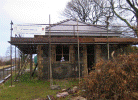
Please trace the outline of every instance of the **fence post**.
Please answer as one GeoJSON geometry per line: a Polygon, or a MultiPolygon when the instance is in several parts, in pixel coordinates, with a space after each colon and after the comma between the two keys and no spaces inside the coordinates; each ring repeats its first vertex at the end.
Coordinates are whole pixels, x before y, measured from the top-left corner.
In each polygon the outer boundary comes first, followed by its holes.
{"type": "Polygon", "coordinates": [[[4,64],[3,66],[3,80],[4,78],[4,64]]]}

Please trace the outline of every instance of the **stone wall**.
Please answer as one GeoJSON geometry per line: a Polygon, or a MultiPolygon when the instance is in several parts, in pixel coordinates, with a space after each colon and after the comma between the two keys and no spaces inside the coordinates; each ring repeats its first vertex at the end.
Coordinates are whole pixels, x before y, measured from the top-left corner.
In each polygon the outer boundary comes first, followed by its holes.
{"type": "MultiPolygon", "coordinates": [[[[53,75],[55,75],[55,76],[62,73],[63,71],[63,73],[66,78],[69,77],[78,77],[79,73],[78,63],[77,58],[77,53],[78,53],[77,49],[77,45],[69,45],[69,61],[62,62],[58,61],[56,61],[56,45],[51,45],[51,63],[53,71],[53,75]],[[57,74],[54,74],[54,72],[57,72],[57,74]],[[66,73],[67,75],[65,75],[66,73]],[[68,74],[67,73],[68,71],[68,74]]],[[[38,48],[38,57],[37,55],[38,59],[38,77],[40,78],[44,78],[49,79],[50,72],[49,71],[49,46],[47,45],[38,45],[37,50],[38,48]]],[[[80,56],[81,72],[81,76],[84,77],[88,75],[87,54],[87,45],[80,45],[80,56]]],[[[107,46],[105,45],[96,44],[95,46],[94,44],[94,60],[95,58],[94,62],[95,64],[99,62],[102,59],[107,60],[107,46]]],[[[112,52],[116,49],[117,49],[117,45],[110,45],[110,56],[112,52]]],[[[59,77],[62,78],[64,77],[59,77]]]]}
{"type": "Polygon", "coordinates": [[[56,45],[51,45],[51,63],[54,64],[52,63],[56,62],[56,45]]]}
{"type": "Polygon", "coordinates": [[[49,58],[50,60],[49,55],[49,45],[43,45],[42,51],[43,49],[43,56],[42,54],[43,60],[43,77],[41,78],[45,79],[49,79],[50,76],[49,75],[50,72],[49,67],[49,58]]]}
{"type": "Polygon", "coordinates": [[[38,78],[42,78],[43,74],[42,69],[43,71],[43,56],[42,58],[43,52],[42,48],[43,46],[42,45],[38,45],[37,48],[38,52],[37,50],[37,54],[38,66],[38,78]]]}
{"type": "MultiPolygon", "coordinates": [[[[78,77],[79,73],[78,63],[79,62],[75,61],[75,46],[73,45],[69,45],[69,61],[62,62],[58,61],[56,61],[56,45],[51,45],[51,62],[52,68],[53,72],[52,70],[54,76],[52,77],[58,76],[56,75],[61,74],[62,76],[62,73],[67,75],[63,75],[64,76],[66,77],[64,78],[74,77],[78,77]]],[[[49,55],[48,45],[38,45],[38,73],[39,78],[44,78],[49,79],[49,73],[50,75],[49,68],[49,57],[46,55],[49,55]]],[[[87,62],[87,45],[82,45],[80,46],[84,49],[81,50],[81,76],[83,76],[88,75],[87,62]]],[[[65,77],[61,77],[59,78],[63,78],[65,77]]]]}
{"type": "MultiPolygon", "coordinates": [[[[108,60],[108,53],[107,44],[103,44],[101,45],[95,45],[95,63],[98,63],[101,59],[106,60],[108,60]]],[[[116,51],[118,47],[117,46],[117,45],[110,44],[109,47],[109,59],[112,59],[112,56],[111,56],[114,50],[115,51],[116,51]]]]}
{"type": "Polygon", "coordinates": [[[70,45],[69,48],[69,56],[70,54],[69,58],[71,64],[72,62],[72,65],[75,61],[75,52],[74,45],[70,45]]]}
{"type": "Polygon", "coordinates": [[[83,67],[82,76],[84,76],[84,77],[88,75],[87,60],[87,45],[83,45],[82,47],[83,47],[82,53],[83,53],[82,59],[83,65],[82,64],[83,67]]]}
{"type": "Polygon", "coordinates": [[[95,63],[98,63],[101,59],[102,58],[101,55],[101,45],[95,45],[95,63]]]}

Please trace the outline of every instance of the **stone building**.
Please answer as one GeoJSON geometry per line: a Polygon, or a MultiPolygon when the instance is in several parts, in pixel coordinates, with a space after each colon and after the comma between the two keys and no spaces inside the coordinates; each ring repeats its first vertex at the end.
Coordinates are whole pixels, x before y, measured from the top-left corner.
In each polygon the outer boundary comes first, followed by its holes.
{"type": "Polygon", "coordinates": [[[111,53],[119,48],[121,48],[131,44],[136,44],[138,43],[138,39],[136,38],[120,38],[121,34],[121,33],[108,30],[105,27],[96,25],[92,25],[78,21],[70,19],[69,20],[65,20],[59,23],[50,25],[51,26],[46,27],[45,35],[35,35],[34,38],[20,38],[12,37],[10,42],[11,44],[16,46],[23,52],[27,54],[37,54],[38,60],[38,74],[39,78],[49,79],[50,75],[50,66],[49,68],[50,64],[52,68],[52,77],[55,78],[62,79],[60,78],[65,78],[78,77],[79,75],[79,67],[80,69],[80,76],[82,77],[87,76],[90,71],[93,70],[93,66],[102,59],[107,60],[109,55],[111,59],[111,53]],[[80,61],[78,65],[78,41],[79,43],[79,57],[80,61]],[[109,43],[109,53],[108,55],[107,43],[108,45],[109,43]],[[79,66],[80,63],[80,68],[79,66]]]}

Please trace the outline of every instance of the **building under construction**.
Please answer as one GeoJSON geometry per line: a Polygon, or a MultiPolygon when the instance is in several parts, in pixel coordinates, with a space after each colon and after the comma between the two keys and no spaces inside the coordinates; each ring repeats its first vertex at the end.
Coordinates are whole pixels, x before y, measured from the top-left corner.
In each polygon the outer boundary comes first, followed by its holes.
{"type": "Polygon", "coordinates": [[[18,37],[11,37],[11,39],[10,43],[18,48],[25,54],[37,54],[38,64],[38,77],[41,79],[49,79],[50,77],[58,79],[67,78],[82,77],[87,76],[90,71],[95,69],[92,67],[103,58],[105,60],[112,59],[111,53],[112,53],[120,48],[126,47],[127,45],[131,45],[138,44],[138,39],[136,38],[121,38],[121,32],[113,31],[109,30],[103,26],[93,25],[82,22],[75,20],[69,19],[56,24],[51,24],[45,28],[45,35],[36,35],[32,38],[18,37]]]}

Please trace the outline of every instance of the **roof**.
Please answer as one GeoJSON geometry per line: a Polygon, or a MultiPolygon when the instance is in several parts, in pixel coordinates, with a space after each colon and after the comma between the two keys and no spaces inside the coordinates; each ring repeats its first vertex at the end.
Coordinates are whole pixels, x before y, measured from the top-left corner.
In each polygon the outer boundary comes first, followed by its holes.
{"type": "MultiPolygon", "coordinates": [[[[125,44],[129,43],[134,44],[138,44],[138,38],[101,38],[85,37],[79,37],[80,44],[83,43],[87,43],[85,44],[90,43],[102,43],[100,44],[104,43],[108,43],[106,42],[113,43],[125,43],[123,44],[127,43],[125,44]]],[[[34,44],[32,43],[37,44],[41,44],[45,43],[48,44],[49,42],[49,37],[45,37],[41,38],[42,37],[34,38],[18,38],[12,37],[10,43],[14,45],[15,44],[34,44]]],[[[77,37],[51,37],[51,43],[54,43],[52,44],[57,43],[55,44],[60,43],[66,43],[70,44],[73,43],[77,43],[78,40],[77,37]]]]}
{"type": "Polygon", "coordinates": [[[78,32],[79,36],[120,36],[121,34],[122,33],[118,33],[114,31],[108,30],[108,33],[107,30],[105,27],[106,26],[93,25],[89,24],[79,21],[78,21],[71,19],[66,19],[68,20],[64,20],[60,22],[47,27],[46,26],[46,31],[45,35],[49,35],[49,29],[50,31],[50,35],[53,36],[77,36],[77,34],[78,32]]]}
{"type": "MultiPolygon", "coordinates": [[[[49,44],[49,37],[43,36],[37,36],[33,38],[21,38],[13,37],[12,36],[11,41],[9,41],[11,44],[17,46],[20,50],[26,54],[29,54],[31,52],[33,54],[37,53],[37,45],[41,45],[42,43],[42,45],[49,44]]],[[[79,38],[80,44],[107,44],[105,43],[114,44],[138,44],[138,38],[101,38],[85,37],[81,37],[79,38]]],[[[78,40],[77,37],[51,37],[51,44],[77,44],[78,40]]]]}

